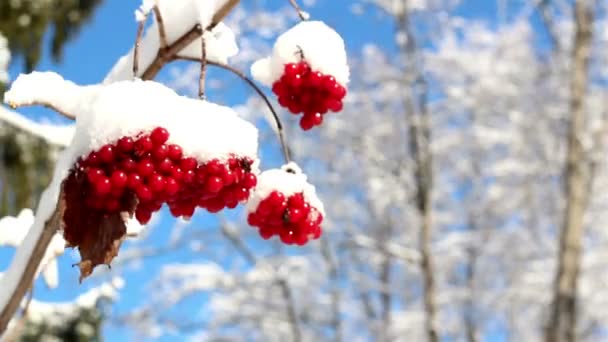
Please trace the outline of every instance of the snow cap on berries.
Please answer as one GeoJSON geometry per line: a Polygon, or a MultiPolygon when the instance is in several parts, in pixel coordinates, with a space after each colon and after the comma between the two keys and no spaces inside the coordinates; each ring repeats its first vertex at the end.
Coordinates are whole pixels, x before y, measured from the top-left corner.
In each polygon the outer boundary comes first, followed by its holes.
{"type": "Polygon", "coordinates": [[[304,199],[322,215],[325,216],[324,205],[317,196],[315,187],[307,181],[307,177],[295,162],[291,162],[278,169],[273,169],[262,172],[258,177],[258,183],[247,204],[247,208],[248,212],[255,212],[260,202],[268,197],[273,191],[279,191],[286,197],[299,193],[303,193],[304,199]]]}
{"type": "Polygon", "coordinates": [[[283,75],[285,63],[298,63],[303,57],[313,71],[318,71],[324,74],[333,76],[339,84],[345,87],[348,83],[350,74],[344,42],[341,36],[334,30],[321,21],[303,21],[298,24],[278,37],[271,56],[259,60],[252,65],[251,70],[253,77],[269,87],[283,75]]]}

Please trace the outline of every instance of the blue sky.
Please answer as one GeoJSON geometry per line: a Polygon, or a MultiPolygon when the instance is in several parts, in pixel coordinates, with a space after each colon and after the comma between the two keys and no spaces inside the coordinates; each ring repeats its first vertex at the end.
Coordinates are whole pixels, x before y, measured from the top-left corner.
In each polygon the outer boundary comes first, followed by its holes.
{"type": "MultiPolygon", "coordinates": [[[[101,81],[119,56],[123,54],[132,46],[135,34],[135,28],[133,12],[140,2],[132,0],[106,0],[90,22],[74,40],[65,47],[63,60],[59,63],[52,62],[47,50],[37,70],[52,70],[79,84],[89,84],[101,81]]],[[[356,51],[368,42],[392,46],[391,35],[392,27],[376,15],[356,16],[349,14],[349,6],[354,2],[343,0],[326,1],[318,0],[316,6],[310,10],[313,17],[327,22],[343,35],[351,51],[356,51]]],[[[147,260],[143,267],[126,269],[123,273],[127,284],[113,310],[120,312],[124,312],[145,300],[147,289],[145,285],[155,274],[159,267],[169,262],[204,261],[204,256],[194,256],[189,250],[185,249],[147,260]]],[[[68,266],[75,260],[68,254],[61,258],[60,277],[60,288],[51,291],[47,290],[42,283],[36,284],[36,299],[52,301],[72,300],[79,293],[97,283],[92,281],[79,285],[77,270],[68,266]]],[[[468,0],[456,10],[458,14],[470,17],[482,17],[496,23],[496,7],[494,1],[478,0],[468,0]]],[[[175,220],[165,214],[160,223],[146,242],[149,246],[163,245],[168,239],[175,220]]],[[[131,335],[128,330],[109,324],[105,331],[107,339],[113,341],[127,341],[131,335]]],[[[45,109],[33,108],[22,111],[33,118],[44,117],[55,122],[63,120],[45,109]]],[[[210,234],[214,234],[213,229],[213,219],[207,214],[199,213],[194,220],[195,225],[200,223],[199,227],[210,227],[210,234]]],[[[186,312],[196,312],[198,306],[205,302],[204,296],[195,299],[182,309],[186,312]]],[[[0,250],[0,269],[5,268],[12,254],[9,250],[0,250]]],[[[21,64],[18,60],[11,65],[10,72],[13,79],[20,72],[21,64]]],[[[277,1],[258,1],[265,6],[277,7],[277,1]]],[[[243,94],[234,94],[235,99],[247,97],[243,94]]],[[[163,340],[175,340],[173,336],[163,340]]]]}

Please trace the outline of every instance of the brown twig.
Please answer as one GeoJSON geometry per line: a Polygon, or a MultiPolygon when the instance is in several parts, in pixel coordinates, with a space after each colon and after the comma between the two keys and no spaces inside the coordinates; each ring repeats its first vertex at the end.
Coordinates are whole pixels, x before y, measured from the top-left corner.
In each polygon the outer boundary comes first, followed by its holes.
{"type": "Polygon", "coordinates": [[[133,77],[137,77],[139,70],[139,52],[143,34],[145,23],[148,16],[147,12],[144,16],[144,19],[138,22],[136,37],[134,48],[133,59],[133,77]]]}
{"type": "Polygon", "coordinates": [[[297,3],[296,0],[289,0],[289,1],[292,6],[296,11],[301,21],[306,21],[307,19],[305,13],[297,3]]]}
{"type": "Polygon", "coordinates": [[[36,101],[37,102],[33,102],[26,104],[21,104],[17,105],[9,102],[9,106],[13,109],[29,106],[42,106],[52,110],[63,116],[68,119],[75,120],[75,116],[74,115],[61,110],[55,106],[49,103],[36,101]]]}
{"type": "MultiPolygon", "coordinates": [[[[171,43],[164,49],[160,49],[155,58],[142,74],[141,79],[148,80],[154,79],[163,66],[173,60],[178,53],[197,39],[202,36],[203,32],[201,25],[197,24],[172,43],[171,43]]],[[[211,23],[203,30],[211,30],[236,6],[239,2],[239,0],[229,0],[219,9],[213,17],[211,23]]]]}
{"type": "MultiPolygon", "coordinates": [[[[266,95],[255,82],[242,72],[232,66],[208,60],[206,64],[222,68],[236,75],[248,84],[263,100],[270,111],[277,127],[277,132],[282,149],[285,161],[285,163],[289,163],[291,160],[288,146],[287,145],[282,123],[277,113],[269,99],[266,95]]],[[[199,59],[185,56],[176,56],[175,59],[180,60],[185,60],[199,62],[201,61],[199,59]]]]}
{"type": "MultiPolygon", "coordinates": [[[[22,274],[20,274],[20,278],[16,288],[12,294],[6,306],[1,308],[0,317],[0,334],[4,332],[13,315],[19,306],[21,300],[33,283],[34,276],[50,242],[59,228],[62,214],[60,206],[63,200],[59,200],[57,207],[51,217],[45,222],[42,233],[36,242],[31,253],[27,264],[22,274]]],[[[2,291],[9,291],[12,289],[2,289],[2,291]]]]}
{"type": "Polygon", "coordinates": [[[158,7],[158,5],[153,6],[153,11],[158,27],[159,35],[160,49],[166,49],[168,45],[168,43],[162,15],[158,7]]]}
{"type": "Polygon", "coordinates": [[[200,99],[204,100],[206,99],[205,92],[206,71],[207,63],[207,57],[206,44],[204,36],[205,35],[201,36],[201,54],[200,65],[199,88],[199,92],[198,94],[200,99]]]}

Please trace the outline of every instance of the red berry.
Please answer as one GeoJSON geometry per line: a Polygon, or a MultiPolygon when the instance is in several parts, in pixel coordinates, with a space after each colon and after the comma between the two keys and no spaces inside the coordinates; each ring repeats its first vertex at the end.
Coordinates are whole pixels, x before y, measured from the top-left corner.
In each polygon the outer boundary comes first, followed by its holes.
{"type": "Polygon", "coordinates": [[[177,167],[172,167],[174,168],[171,168],[170,176],[173,178],[178,181],[182,179],[183,175],[183,172],[181,168],[177,167]]]}
{"type": "Polygon", "coordinates": [[[164,144],[168,139],[169,137],[169,132],[165,129],[161,127],[157,127],[151,132],[150,137],[154,145],[157,146],[164,144]]]}
{"type": "Polygon", "coordinates": [[[338,112],[342,110],[343,109],[343,105],[342,101],[334,99],[329,99],[326,104],[327,108],[334,112],[338,112]]]}
{"type": "Polygon", "coordinates": [[[165,191],[169,196],[173,196],[179,192],[180,187],[177,181],[173,178],[169,178],[171,177],[167,178],[166,177],[166,182],[165,191]]]}
{"type": "Polygon", "coordinates": [[[101,162],[101,161],[97,152],[92,152],[87,156],[86,160],[86,164],[92,166],[96,166],[100,164],[101,162]]]}
{"type": "Polygon", "coordinates": [[[282,242],[288,245],[290,245],[294,243],[294,239],[293,232],[288,230],[282,230],[280,233],[280,238],[282,242]]]}
{"type": "Polygon", "coordinates": [[[289,197],[288,202],[289,207],[292,208],[300,208],[304,207],[305,203],[305,201],[303,193],[298,193],[289,197]]]}
{"type": "Polygon", "coordinates": [[[180,161],[180,167],[183,171],[187,171],[195,169],[197,165],[197,161],[193,158],[190,157],[186,158],[185,158],[180,161]]]}
{"type": "Polygon", "coordinates": [[[152,214],[151,212],[143,208],[138,207],[135,213],[135,216],[137,220],[138,220],[140,224],[146,224],[150,221],[152,214]]]}
{"type": "Polygon", "coordinates": [[[127,183],[127,187],[132,190],[135,190],[142,182],[141,176],[139,174],[135,173],[132,173],[128,175],[127,183]]]}
{"type": "Polygon", "coordinates": [[[265,240],[267,240],[271,238],[274,234],[273,230],[269,227],[263,227],[259,229],[259,233],[261,237],[265,240]]]}
{"type": "Polygon", "coordinates": [[[260,223],[259,219],[255,213],[249,213],[247,217],[247,221],[250,226],[258,226],[260,223]]]}
{"type": "Polygon", "coordinates": [[[317,88],[321,85],[323,74],[322,74],[319,72],[312,72],[307,75],[307,85],[312,88],[317,88]]]}
{"type": "Polygon", "coordinates": [[[136,169],[140,176],[145,177],[153,173],[154,169],[154,167],[151,161],[145,159],[141,161],[138,164],[136,169]]]}
{"type": "Polygon", "coordinates": [[[218,175],[218,176],[222,174],[224,170],[224,166],[217,160],[211,160],[205,165],[206,171],[207,172],[211,175],[218,175]]]}
{"type": "Polygon", "coordinates": [[[104,145],[99,151],[98,153],[100,161],[104,163],[110,163],[115,160],[114,159],[114,150],[112,146],[110,145],[104,145]]]}
{"type": "Polygon", "coordinates": [[[304,218],[302,210],[298,208],[294,208],[290,207],[288,211],[288,217],[290,222],[295,223],[299,222],[300,220],[304,218]]]}
{"type": "Polygon", "coordinates": [[[245,174],[241,182],[242,186],[243,186],[248,189],[255,187],[257,184],[257,178],[254,174],[250,173],[246,173],[248,174],[245,174]]]}
{"type": "Polygon", "coordinates": [[[195,178],[195,173],[193,170],[189,170],[183,173],[182,181],[185,183],[189,184],[193,182],[195,178]]]}
{"type": "Polygon", "coordinates": [[[135,170],[137,166],[137,164],[134,160],[130,158],[125,158],[127,159],[124,159],[120,162],[119,167],[122,170],[128,172],[135,170]]]}
{"type": "Polygon", "coordinates": [[[282,82],[278,81],[273,84],[272,89],[273,93],[279,97],[279,98],[286,95],[287,94],[287,90],[285,86],[282,82]]]}
{"type": "Polygon", "coordinates": [[[304,61],[302,61],[297,64],[297,70],[300,75],[306,74],[310,72],[311,69],[308,63],[304,61]]]}
{"type": "Polygon", "coordinates": [[[217,177],[213,176],[215,177],[209,177],[206,181],[204,187],[205,191],[209,193],[217,193],[221,190],[223,186],[223,182],[221,178],[217,177]]]}
{"type": "Polygon", "coordinates": [[[284,65],[284,75],[290,76],[294,76],[298,74],[299,70],[298,66],[294,63],[289,63],[284,65]]]}
{"type": "Polygon", "coordinates": [[[171,174],[172,171],[174,167],[172,161],[168,158],[166,158],[157,163],[157,168],[160,173],[167,175],[171,174]]]}
{"type": "Polygon", "coordinates": [[[109,193],[111,189],[111,186],[110,179],[104,176],[100,177],[93,183],[94,185],[95,192],[99,195],[105,195],[109,193]]]}
{"type": "Polygon", "coordinates": [[[157,193],[162,192],[164,189],[166,184],[164,178],[159,174],[153,174],[148,180],[148,184],[152,192],[157,193]]]}
{"type": "Polygon", "coordinates": [[[230,185],[234,183],[236,179],[233,171],[229,169],[227,169],[222,173],[221,177],[224,185],[226,186],[230,185]]]}
{"type": "Polygon", "coordinates": [[[100,178],[104,176],[105,176],[105,174],[103,170],[96,168],[89,168],[87,171],[87,180],[88,178],[89,182],[94,183],[100,178]]]}
{"type": "Polygon", "coordinates": [[[145,185],[140,183],[136,188],[135,191],[137,196],[141,202],[145,202],[150,201],[153,197],[151,190],[145,185]]]}
{"type": "Polygon", "coordinates": [[[274,191],[268,196],[267,200],[272,207],[276,207],[282,205],[285,201],[285,197],[282,193],[275,191],[274,191]]]}
{"type": "Polygon", "coordinates": [[[302,116],[299,123],[300,127],[305,131],[312,129],[315,125],[315,120],[313,116],[314,115],[308,115],[306,114],[302,116]]]}
{"type": "Polygon", "coordinates": [[[110,180],[112,187],[119,189],[121,189],[125,187],[127,183],[128,179],[127,175],[125,172],[121,171],[114,171],[111,176],[110,180]]]}
{"type": "Polygon", "coordinates": [[[152,156],[154,160],[160,161],[164,159],[168,156],[169,152],[168,146],[163,144],[155,147],[152,151],[152,156]]]}
{"type": "Polygon", "coordinates": [[[323,115],[319,113],[314,113],[316,114],[313,114],[311,119],[315,126],[321,125],[321,124],[323,121],[323,115]]]}
{"type": "Polygon", "coordinates": [[[324,75],[322,79],[322,87],[327,90],[330,90],[336,83],[336,81],[334,77],[330,75],[324,75]]]}
{"type": "Polygon", "coordinates": [[[173,144],[169,145],[168,146],[168,152],[169,158],[170,158],[175,161],[177,161],[181,159],[183,154],[183,151],[181,147],[177,145],[173,144]]]}
{"type": "Polygon", "coordinates": [[[216,213],[220,211],[224,208],[224,204],[219,198],[215,198],[208,201],[206,208],[210,213],[216,213]]]}
{"type": "Polygon", "coordinates": [[[117,144],[117,148],[119,152],[126,153],[132,152],[132,151],[134,147],[134,142],[132,138],[128,137],[123,137],[118,140],[117,144]]]}
{"type": "Polygon", "coordinates": [[[138,139],[135,143],[135,144],[134,148],[137,155],[143,155],[146,153],[151,151],[153,147],[152,139],[148,136],[143,136],[138,139]]]}
{"type": "Polygon", "coordinates": [[[116,199],[108,199],[110,200],[106,201],[105,206],[106,211],[107,211],[111,213],[117,212],[120,208],[120,202],[116,199]]]}

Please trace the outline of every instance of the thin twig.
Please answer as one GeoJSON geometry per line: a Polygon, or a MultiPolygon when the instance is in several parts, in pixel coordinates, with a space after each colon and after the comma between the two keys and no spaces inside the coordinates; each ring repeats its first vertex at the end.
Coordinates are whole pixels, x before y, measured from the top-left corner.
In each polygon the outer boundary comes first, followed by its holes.
{"type": "Polygon", "coordinates": [[[289,1],[292,6],[296,11],[301,21],[306,21],[307,19],[305,13],[297,3],[296,0],[289,0],[289,1]]]}
{"type": "Polygon", "coordinates": [[[17,105],[9,102],[9,106],[13,109],[29,106],[42,106],[52,110],[65,117],[71,120],[75,120],[75,116],[71,114],[61,110],[52,104],[44,102],[37,101],[26,104],[21,104],[17,105]]]}
{"type": "MultiPolygon", "coordinates": [[[[232,66],[208,60],[206,64],[222,68],[235,74],[249,85],[263,100],[270,111],[276,124],[278,135],[286,164],[291,161],[289,150],[287,145],[284,131],[282,123],[277,113],[269,99],[263,91],[259,88],[255,82],[242,72],[232,66]]],[[[195,58],[183,56],[176,56],[175,59],[199,62],[201,61],[195,58]]]]}
{"type": "Polygon", "coordinates": [[[136,38],[134,47],[133,60],[133,75],[135,79],[138,76],[139,68],[139,52],[143,34],[145,23],[148,16],[147,12],[141,21],[138,22],[136,38]]]}
{"type": "Polygon", "coordinates": [[[166,32],[162,15],[157,4],[153,7],[153,11],[158,27],[160,45],[160,49],[166,49],[168,46],[168,44],[166,32]]]}
{"type": "Polygon", "coordinates": [[[201,37],[201,54],[200,65],[199,88],[199,94],[198,94],[200,99],[204,100],[206,99],[205,90],[206,73],[207,61],[207,57],[206,44],[204,34],[201,37]]]}
{"type": "MultiPolygon", "coordinates": [[[[5,331],[8,324],[18,307],[23,297],[32,285],[35,274],[50,242],[59,228],[63,211],[60,207],[61,199],[53,214],[45,223],[41,234],[33,247],[26,266],[24,270],[20,275],[20,279],[6,306],[0,309],[0,334],[5,331]]],[[[13,289],[2,289],[2,291],[10,291],[13,289]]]]}

